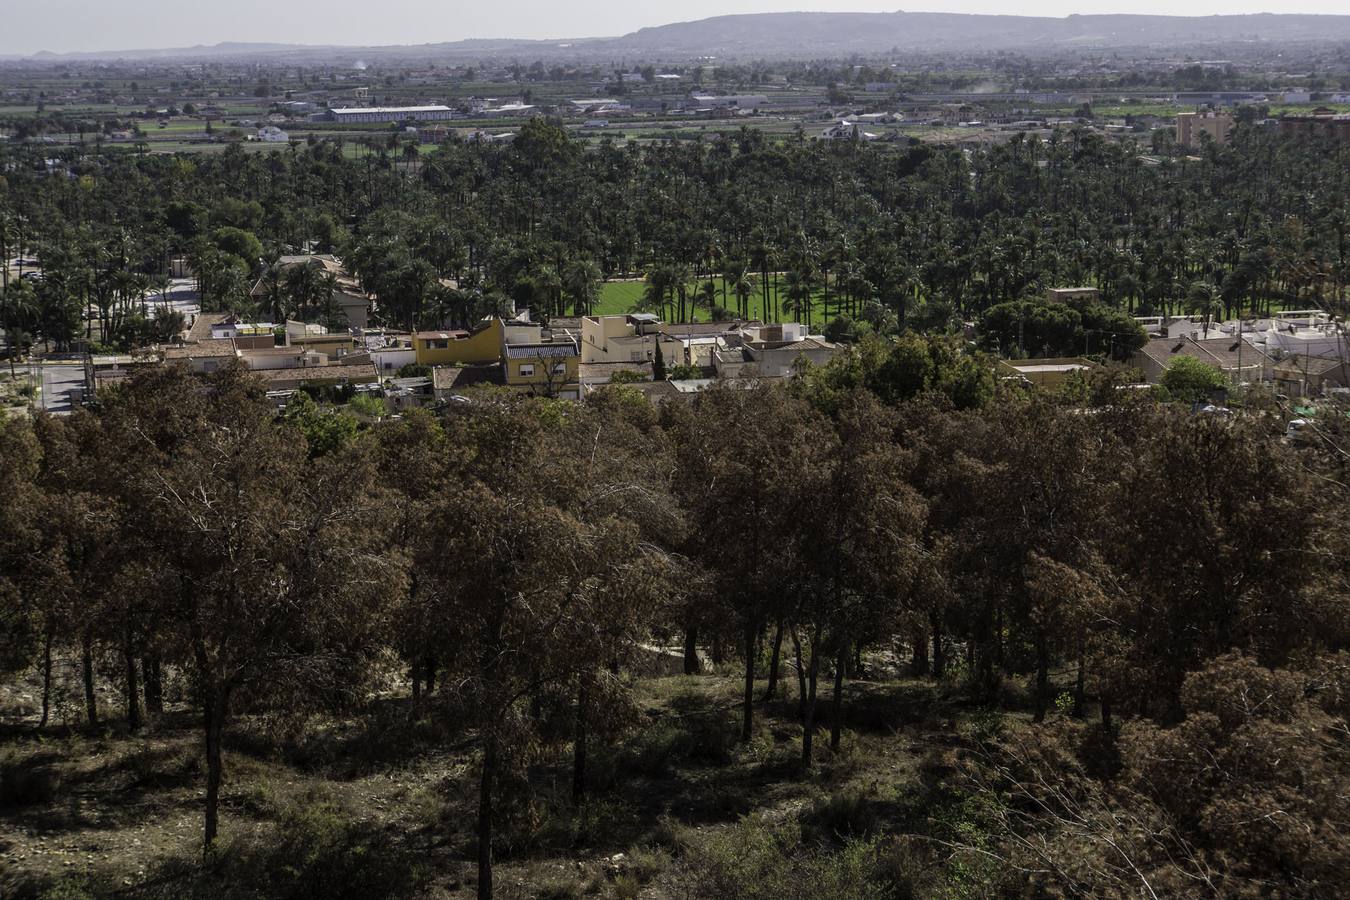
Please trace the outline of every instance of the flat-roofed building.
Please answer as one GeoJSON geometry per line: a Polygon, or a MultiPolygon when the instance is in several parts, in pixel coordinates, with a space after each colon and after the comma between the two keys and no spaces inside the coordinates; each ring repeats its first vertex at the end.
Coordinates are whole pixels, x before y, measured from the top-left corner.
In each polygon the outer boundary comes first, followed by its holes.
{"type": "Polygon", "coordinates": [[[1060,358],[1030,359],[1020,360],[1000,360],[998,364],[999,373],[1006,376],[1019,377],[1034,385],[1053,388],[1060,386],[1075,374],[1085,375],[1101,366],[1091,360],[1075,357],[1060,358]]]}
{"type": "Polygon", "coordinates": [[[1191,112],[1178,114],[1176,124],[1176,140],[1178,144],[1193,149],[1199,148],[1203,140],[1202,136],[1207,134],[1214,143],[1220,145],[1226,144],[1234,127],[1234,120],[1231,115],[1224,113],[1210,113],[1204,114],[1191,112]]]}
{"type": "Polygon", "coordinates": [[[317,121],[325,121],[343,124],[365,124],[390,123],[408,121],[443,121],[455,118],[456,114],[452,108],[442,105],[395,107],[359,107],[330,109],[311,117],[317,121]]]}

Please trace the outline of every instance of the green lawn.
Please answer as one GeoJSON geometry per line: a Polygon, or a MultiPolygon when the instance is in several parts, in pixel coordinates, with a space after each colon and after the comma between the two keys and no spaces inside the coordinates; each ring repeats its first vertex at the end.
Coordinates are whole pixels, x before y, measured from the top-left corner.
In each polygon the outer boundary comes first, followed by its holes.
{"type": "MultiPolygon", "coordinates": [[[[596,315],[616,315],[630,312],[641,301],[645,288],[645,283],[641,281],[617,281],[605,283],[602,287],[600,301],[596,309],[596,315]]],[[[837,315],[836,297],[832,291],[828,312],[823,301],[823,291],[816,290],[814,297],[810,323],[813,329],[819,330],[828,321],[837,315]]],[[[758,291],[750,298],[750,318],[765,321],[793,321],[797,318],[781,308],[786,302],[781,283],[779,302],[781,315],[776,318],[771,314],[766,316],[761,295],[758,291]]],[[[724,301],[721,295],[721,280],[715,278],[714,282],[718,289],[718,304],[734,311],[737,299],[732,295],[724,301]]],[[[694,311],[693,321],[710,321],[709,310],[701,307],[694,311]]],[[[691,284],[690,290],[691,296],[695,285],[691,284]]]]}

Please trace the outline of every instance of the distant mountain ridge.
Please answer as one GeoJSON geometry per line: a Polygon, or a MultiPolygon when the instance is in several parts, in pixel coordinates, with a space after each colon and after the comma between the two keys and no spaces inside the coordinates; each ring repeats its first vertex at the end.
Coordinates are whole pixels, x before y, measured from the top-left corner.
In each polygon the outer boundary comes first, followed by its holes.
{"type": "Polygon", "coordinates": [[[463,56],[520,52],[551,56],[593,53],[671,56],[708,55],[820,55],[932,50],[983,50],[1050,51],[1080,48],[1168,48],[1252,42],[1283,43],[1350,43],[1350,15],[1264,14],[1193,17],[1121,14],[1072,15],[1065,18],[913,12],[886,13],[829,13],[795,12],[728,15],[645,28],[620,37],[547,40],[475,39],[430,44],[376,47],[292,45],[272,43],[230,43],[174,49],[34,54],[33,60],[216,58],[272,56],[361,55],[365,58],[463,56]]]}
{"type": "Polygon", "coordinates": [[[1193,17],[1118,14],[1108,15],[1075,15],[1062,18],[1001,15],[896,12],[892,13],[774,13],[724,16],[639,30],[614,42],[635,49],[727,52],[792,46],[836,52],[881,52],[891,49],[1068,49],[1076,47],[1158,47],[1253,41],[1284,42],[1350,42],[1350,16],[1270,14],[1193,17]]]}

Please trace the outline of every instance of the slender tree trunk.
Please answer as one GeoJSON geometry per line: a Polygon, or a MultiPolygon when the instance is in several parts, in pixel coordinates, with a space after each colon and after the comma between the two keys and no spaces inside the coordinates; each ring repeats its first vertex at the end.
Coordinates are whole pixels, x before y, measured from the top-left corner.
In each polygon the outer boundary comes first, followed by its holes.
{"type": "Polygon", "coordinates": [[[1047,709],[1049,688],[1048,681],[1048,649],[1047,640],[1043,630],[1038,630],[1036,637],[1036,678],[1034,722],[1039,723],[1044,721],[1047,709]]]}
{"type": "Polygon", "coordinates": [[[929,667],[928,635],[924,629],[916,628],[912,641],[912,651],[911,674],[922,677],[928,673],[929,667]]]}
{"type": "Polygon", "coordinates": [[[204,732],[207,761],[207,776],[205,806],[204,851],[208,855],[213,851],[218,834],[218,818],[219,796],[223,770],[222,751],[223,727],[228,707],[227,697],[214,688],[208,691],[204,707],[204,732]]]}
{"type": "Polygon", "coordinates": [[[1085,652],[1083,644],[1080,642],[1078,650],[1077,668],[1074,697],[1073,716],[1080,719],[1085,714],[1085,652]]]}
{"type": "Polygon", "coordinates": [[[159,716],[163,713],[163,687],[161,662],[158,656],[150,655],[142,658],[141,664],[145,707],[147,714],[159,716]]]}
{"type": "Polygon", "coordinates": [[[412,699],[414,711],[420,711],[422,704],[422,686],[421,669],[419,665],[415,664],[410,667],[412,699]]]}
{"type": "Polygon", "coordinates": [[[805,771],[812,767],[814,728],[815,730],[815,711],[819,664],[819,630],[815,629],[812,636],[811,647],[811,658],[807,680],[807,688],[803,719],[802,750],[801,766],[805,771]]]}
{"type": "Polygon", "coordinates": [[[764,697],[765,702],[772,700],[775,696],[780,675],[780,660],[784,629],[783,619],[779,617],[776,624],[774,640],[772,646],[768,674],[768,683],[764,697]]]}
{"type": "Polygon", "coordinates": [[[1113,728],[1112,713],[1112,706],[1109,698],[1103,697],[1101,700],[1101,724],[1104,731],[1110,736],[1113,728]]]}
{"type": "Polygon", "coordinates": [[[139,730],[141,726],[141,716],[137,667],[136,658],[128,642],[123,649],[126,684],[126,708],[128,729],[134,732],[139,730]]]}
{"type": "Polygon", "coordinates": [[[480,785],[477,830],[478,849],[477,858],[477,870],[478,874],[477,893],[478,900],[490,900],[493,896],[493,865],[492,842],[493,792],[497,761],[497,739],[495,734],[488,734],[485,742],[480,785]]]}
{"type": "Polygon", "coordinates": [[[836,653],[831,716],[831,731],[830,748],[832,752],[837,752],[840,746],[842,721],[842,692],[848,657],[848,645],[847,641],[841,641],[836,653]]]}
{"type": "Polygon", "coordinates": [[[693,628],[687,628],[684,635],[684,652],[683,656],[684,674],[689,675],[699,674],[701,668],[697,648],[697,630],[693,628]]]}
{"type": "Polygon", "coordinates": [[[710,650],[712,663],[716,666],[720,666],[724,661],[723,643],[720,634],[715,634],[712,640],[710,650]]]}
{"type": "Polygon", "coordinates": [[[861,641],[853,643],[853,656],[852,667],[849,674],[851,678],[858,679],[863,677],[863,665],[862,654],[863,646],[861,641]]]}
{"type": "Polygon", "coordinates": [[[743,701],[743,718],[740,742],[747,743],[751,740],[753,721],[754,684],[755,660],[757,653],[757,624],[753,619],[746,622],[744,638],[745,666],[743,701]]]}
{"type": "Polygon", "coordinates": [[[932,674],[935,679],[940,679],[945,673],[945,654],[940,614],[935,610],[929,612],[929,619],[932,642],[932,674]]]}
{"type": "Polygon", "coordinates": [[[82,676],[86,705],[86,713],[87,723],[92,726],[98,724],[97,698],[95,693],[93,660],[92,655],[92,639],[86,634],[82,641],[82,676]]]}
{"type": "Polygon", "coordinates": [[[433,656],[428,656],[425,661],[424,665],[425,683],[426,692],[429,694],[433,692],[435,688],[435,683],[438,666],[437,659],[433,656]]]}
{"type": "Polygon", "coordinates": [[[580,804],[585,795],[585,776],[587,749],[587,708],[591,673],[583,672],[578,681],[574,743],[572,798],[574,804],[580,804]]]}
{"type": "Polygon", "coordinates": [[[798,684],[798,715],[799,721],[804,722],[805,718],[805,707],[807,696],[807,677],[803,659],[802,647],[795,625],[792,631],[792,636],[795,658],[795,667],[798,684]]]}
{"type": "Polygon", "coordinates": [[[53,640],[52,635],[49,629],[44,639],[43,663],[42,712],[39,727],[45,727],[49,721],[53,660],[52,648],[53,640]]]}

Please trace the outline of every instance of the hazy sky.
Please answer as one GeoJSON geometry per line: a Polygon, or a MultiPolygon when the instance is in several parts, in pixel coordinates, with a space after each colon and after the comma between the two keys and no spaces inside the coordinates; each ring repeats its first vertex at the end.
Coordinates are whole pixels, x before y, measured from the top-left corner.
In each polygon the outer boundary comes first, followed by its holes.
{"type": "MultiPolygon", "coordinates": [[[[318,44],[414,44],[478,37],[552,38],[619,35],[642,27],[723,14],[807,9],[825,11],[939,11],[981,13],[1012,13],[1009,4],[995,0],[884,0],[682,0],[676,3],[641,0],[317,0],[0,0],[0,53],[176,47],[232,41],[265,41],[318,44]]],[[[1015,9],[1021,15],[1122,12],[1199,15],[1261,12],[1350,13],[1346,0],[1196,0],[1184,5],[1171,0],[1029,0],[1015,9]]]]}

